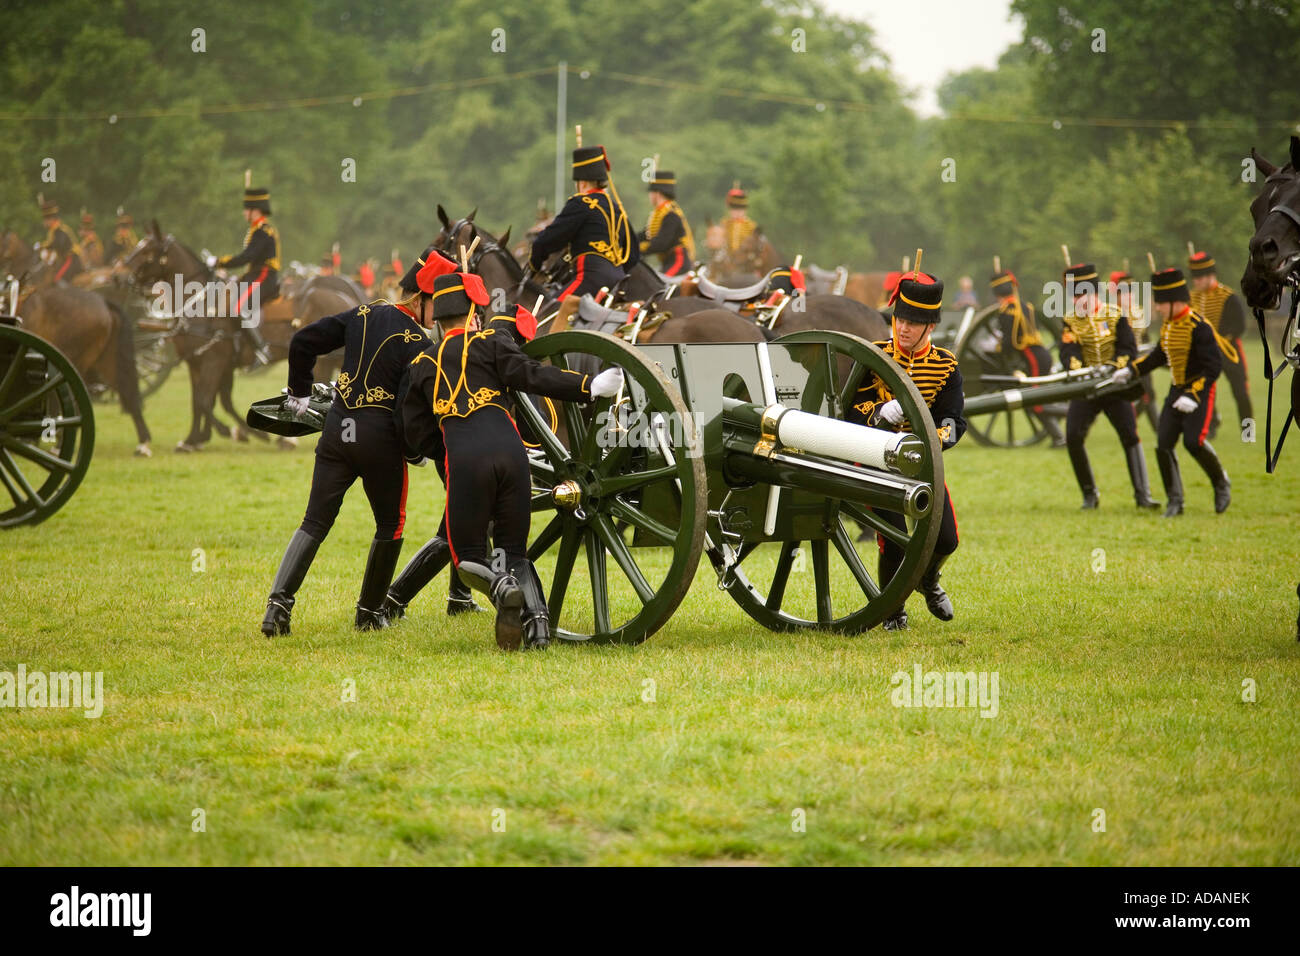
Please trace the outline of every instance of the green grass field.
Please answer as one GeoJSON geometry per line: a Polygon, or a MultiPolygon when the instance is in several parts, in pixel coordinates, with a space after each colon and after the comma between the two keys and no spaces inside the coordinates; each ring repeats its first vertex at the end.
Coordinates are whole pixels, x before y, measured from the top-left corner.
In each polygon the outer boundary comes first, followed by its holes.
{"type": "MultiPolygon", "coordinates": [[[[1300,863],[1300,647],[1295,640],[1300,444],[1288,450],[1279,476],[1263,474],[1261,445],[1240,443],[1229,427],[1218,443],[1234,483],[1232,509],[1215,517],[1208,482],[1183,452],[1188,514],[1172,522],[1133,508],[1117,439],[1103,420],[1089,442],[1103,497],[1101,510],[1084,514],[1064,451],[981,449],[969,440],[945,458],[963,541],[944,573],[958,619],[940,624],[914,596],[907,633],[773,635],[755,625],[719,590],[706,566],[671,624],[640,647],[557,646],[547,654],[503,654],[494,647],[489,617],[446,619],[440,580],[395,629],[360,635],[350,627],[372,520],[358,485],[300,592],[292,637],[267,642],[256,629],[282,548],[303,514],[312,463],[309,441],[293,453],[221,441],[191,457],[169,451],[188,428],[188,384],[179,370],[147,407],[157,457],[134,460],[128,419],[101,405],[96,459],[72,503],[43,525],[0,533],[0,669],[104,671],[104,715],[49,709],[0,709],[0,864],[907,864],[1250,865],[1300,863]],[[890,675],[921,670],[997,672],[999,711],[892,707],[890,675]]],[[[442,501],[435,473],[413,470],[405,558],[434,531],[442,501]]],[[[236,386],[240,407],[281,387],[284,367],[236,386]]],[[[1155,484],[1154,437],[1141,426],[1155,484]]]]}

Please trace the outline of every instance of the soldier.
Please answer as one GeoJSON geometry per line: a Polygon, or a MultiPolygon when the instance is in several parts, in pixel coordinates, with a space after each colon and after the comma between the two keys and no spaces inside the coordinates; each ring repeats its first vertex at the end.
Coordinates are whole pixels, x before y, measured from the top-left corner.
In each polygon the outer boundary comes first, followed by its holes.
{"type": "Polygon", "coordinates": [[[335,273],[335,265],[333,255],[327,254],[321,258],[319,266],[320,269],[319,274],[324,277],[327,276],[333,276],[335,273]]]}
{"type": "Polygon", "coordinates": [[[624,381],[621,369],[609,369],[591,379],[580,373],[544,365],[523,354],[511,334],[491,324],[481,330],[476,323],[476,307],[486,307],[489,299],[481,279],[473,274],[453,273],[436,277],[430,299],[443,336],[437,346],[426,349],[414,362],[403,410],[407,450],[436,455],[440,438],[445,460],[447,486],[446,518],[447,544],[457,570],[472,586],[486,594],[497,611],[496,640],[502,649],[547,648],[550,639],[549,614],[541,583],[526,554],[530,517],[531,480],[527,454],[512,418],[502,403],[508,388],[579,403],[615,393],[624,381]],[[489,566],[486,543],[490,522],[495,543],[504,556],[504,567],[489,566]]]}
{"type": "Polygon", "coordinates": [[[734,255],[745,241],[755,232],[757,225],[747,214],[748,197],[737,179],[726,195],[727,216],[723,220],[723,250],[727,256],[734,255]]]}
{"type": "Polygon", "coordinates": [[[101,240],[94,228],[94,217],[83,209],[81,216],[80,231],[79,229],[83,263],[86,268],[100,268],[104,263],[104,248],[101,240]]]}
{"type": "MultiPolygon", "coordinates": [[[[1253,419],[1253,407],[1249,391],[1244,347],[1241,337],[1246,329],[1247,311],[1242,299],[1232,289],[1218,282],[1216,262],[1208,253],[1201,251],[1192,253],[1189,259],[1192,283],[1191,309],[1205,319],[1213,330],[1232,347],[1233,357],[1224,349],[1222,371],[1230,386],[1242,429],[1247,419],[1253,419]]],[[[1209,437],[1213,438],[1217,430],[1219,416],[1218,408],[1214,409],[1209,437]]]]}
{"type": "Polygon", "coordinates": [[[61,222],[58,204],[51,200],[41,200],[41,206],[43,221],[46,231],[46,237],[39,248],[50,257],[52,267],[55,271],[55,281],[65,280],[69,281],[83,271],[80,246],[70,228],[61,222]]]}
{"type": "MultiPolygon", "coordinates": [[[[1034,305],[1021,299],[1017,278],[1007,269],[994,274],[990,279],[990,287],[998,301],[997,326],[1001,332],[1000,351],[1005,357],[1016,352],[1024,359],[1030,378],[1050,373],[1052,366],[1050,354],[1042,343],[1042,338],[1036,326],[1036,311],[1034,305]]],[[[1065,441],[1055,418],[1045,413],[1040,405],[1031,409],[1051,439],[1053,447],[1064,447],[1065,441]]]]}
{"type": "Polygon", "coordinates": [[[674,173],[664,170],[657,170],[649,186],[649,195],[653,208],[647,227],[639,234],[641,255],[656,254],[660,257],[660,271],[666,276],[680,276],[694,268],[695,246],[692,232],[683,211],[676,201],[676,183],[674,173]]]}
{"type": "MultiPolygon", "coordinates": [[[[1068,266],[1064,274],[1066,303],[1070,303],[1066,310],[1060,355],[1061,362],[1068,369],[1102,365],[1125,367],[1136,358],[1136,341],[1127,319],[1117,308],[1100,303],[1097,293],[1097,269],[1092,263],[1068,266]]],[[[1098,508],[1099,497],[1085,446],[1087,434],[1098,415],[1105,414],[1118,435],[1123,446],[1137,508],[1158,509],[1160,505],[1150,498],[1148,475],[1132,405],[1119,396],[1100,399],[1074,399],[1069,402],[1066,426],[1067,449],[1083,498],[1082,509],[1098,508]]]]}
{"type": "Polygon", "coordinates": [[[133,218],[119,206],[115,223],[115,228],[110,249],[110,259],[115,264],[126,258],[134,249],[139,242],[139,237],[133,229],[133,218]]]}
{"type": "MultiPolygon", "coordinates": [[[[451,559],[450,547],[447,541],[445,510],[435,535],[410,560],[389,588],[383,606],[384,617],[390,623],[403,619],[408,605],[422,589],[432,581],[451,559]]],[[[425,290],[431,294],[436,276],[455,271],[456,265],[429,246],[413,263],[399,283],[401,290],[409,296],[414,296],[422,291],[420,283],[424,282],[425,290]]],[[[448,616],[481,611],[454,567],[450,570],[447,612],[448,616]]],[[[408,449],[408,460],[424,457],[432,460],[442,482],[446,486],[445,451],[440,444],[440,434],[435,432],[433,454],[426,455],[418,450],[414,454],[408,449]]],[[[410,383],[409,369],[398,392],[397,417],[399,434],[405,442],[404,407],[410,383]]]]}
{"type": "Polygon", "coordinates": [[[570,295],[596,294],[601,288],[611,288],[626,276],[625,267],[633,266],[639,257],[639,246],[632,231],[625,211],[609,178],[610,163],[602,146],[576,148],[573,152],[573,175],[578,191],[569,199],[556,217],[534,240],[529,261],[533,271],[540,270],[546,259],[554,253],[567,248],[576,268],[575,278],[558,295],[559,300],[570,295]]]}
{"type": "Polygon", "coordinates": [[[402,303],[373,302],[320,320],[297,331],[289,345],[289,407],[299,413],[305,412],[311,392],[316,358],[342,347],[345,352],[332,403],[318,444],[306,515],[289,543],[272,586],[262,630],[267,637],[290,633],[290,617],[295,597],[319,547],[332,526],[349,487],[360,477],[376,522],[356,611],[355,627],[362,630],[382,628],[386,622],[381,609],[402,545],[407,489],[405,448],[394,419],[396,399],[404,372],[429,341],[425,330],[432,324],[432,309],[427,299],[416,296],[402,303]]]}
{"type": "Polygon", "coordinates": [[[1212,446],[1206,441],[1215,395],[1215,381],[1222,366],[1221,347],[1209,323],[1190,306],[1191,296],[1181,269],[1169,269],[1152,275],[1152,292],[1156,313],[1162,322],[1160,339],[1155,349],[1130,367],[1117,370],[1115,380],[1121,384],[1131,380],[1134,374],[1144,374],[1168,364],[1172,376],[1172,384],[1160,416],[1156,456],[1168,498],[1165,518],[1183,514],[1184,493],[1175,449],[1180,433],[1187,450],[1207,474],[1213,487],[1216,513],[1222,513],[1230,504],[1230,482],[1212,446]]]}
{"type": "Polygon", "coordinates": [[[248,336],[255,353],[254,367],[269,364],[270,351],[260,332],[260,307],[279,297],[280,243],[278,233],[269,220],[271,213],[269,191],[264,188],[246,188],[244,194],[244,216],[249,225],[245,238],[243,250],[237,255],[219,257],[217,265],[223,267],[247,266],[239,281],[247,285],[238,298],[241,316],[246,305],[253,307],[253,312],[248,322],[241,322],[241,331],[248,336]]]}
{"type": "MultiPolygon", "coordinates": [[[[930,335],[940,316],[944,284],[932,276],[913,271],[901,277],[893,297],[893,337],[888,341],[875,343],[912,379],[930,410],[944,451],[956,445],[966,429],[961,371],[952,352],[931,344],[930,335]]],[[[939,583],[941,567],[959,544],[958,530],[950,494],[946,486],[943,510],[934,556],[919,585],[930,613],[944,622],[954,617],[953,604],[939,583]]],[[[857,391],[845,420],[874,427],[897,431],[913,430],[896,398],[882,380],[870,373],[857,391]]],[[[902,562],[902,550],[893,542],[879,535],[879,575],[882,586],[894,576],[902,562]]],[[[907,629],[908,621],[905,606],[887,617],[883,625],[886,630],[907,629]]],[[[901,529],[906,529],[905,519],[901,514],[877,511],[882,517],[901,529]]]]}
{"type": "MultiPolygon", "coordinates": [[[[1110,272],[1108,280],[1109,301],[1114,304],[1129,321],[1130,327],[1134,331],[1135,342],[1139,347],[1146,342],[1150,323],[1148,318],[1132,296],[1133,277],[1125,269],[1110,272]]],[[[1135,418],[1138,414],[1145,414],[1154,433],[1158,430],[1158,421],[1155,409],[1156,395],[1149,375],[1142,375],[1141,380],[1143,391],[1142,398],[1134,403],[1135,418]]]]}

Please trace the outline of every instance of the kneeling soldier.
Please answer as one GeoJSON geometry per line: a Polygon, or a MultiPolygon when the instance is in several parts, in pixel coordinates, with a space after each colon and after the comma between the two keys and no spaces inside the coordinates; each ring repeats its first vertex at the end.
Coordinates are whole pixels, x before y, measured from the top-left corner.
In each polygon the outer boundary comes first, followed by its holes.
{"type": "MultiPolygon", "coordinates": [[[[955,445],[966,430],[962,377],[953,353],[930,343],[931,332],[939,319],[944,284],[933,277],[913,271],[900,279],[892,300],[894,307],[892,340],[876,343],[913,381],[930,410],[944,452],[955,445]]],[[[894,431],[912,431],[898,400],[883,381],[869,372],[856,393],[846,421],[894,431]]],[[[932,561],[919,584],[931,614],[943,621],[951,620],[955,614],[950,600],[939,583],[941,567],[960,542],[950,494],[945,486],[942,519],[932,561]]],[[[880,551],[879,574],[882,585],[889,581],[900,567],[904,552],[893,542],[878,535],[880,551]]],[[[883,621],[885,630],[904,630],[908,623],[906,610],[902,607],[883,621]]],[[[904,516],[893,512],[877,512],[900,529],[906,529],[904,516]]]]}
{"type": "Polygon", "coordinates": [[[623,380],[622,369],[607,370],[594,378],[541,364],[522,353],[511,335],[492,323],[480,330],[476,323],[476,306],[485,307],[490,301],[481,279],[473,274],[453,273],[436,277],[432,289],[433,315],[442,330],[441,341],[415,358],[403,411],[407,450],[435,454],[437,435],[445,452],[447,493],[446,525],[452,560],[463,579],[487,595],[497,612],[496,641],[504,649],[517,649],[525,639],[528,647],[543,649],[550,644],[549,612],[539,577],[526,555],[531,513],[531,476],[525,447],[503,402],[507,388],[568,401],[585,402],[616,393],[623,380]],[[498,571],[490,566],[486,547],[489,523],[493,526],[494,543],[505,556],[505,568],[498,571]]]}
{"type": "Polygon", "coordinates": [[[1159,419],[1156,456],[1168,498],[1165,517],[1173,517],[1183,513],[1184,494],[1175,449],[1180,433],[1187,450],[1207,474],[1214,489],[1215,511],[1222,514],[1230,504],[1230,482],[1213,448],[1206,440],[1215,397],[1215,381],[1221,370],[1220,344],[1211,325],[1190,307],[1190,293],[1182,271],[1170,269],[1152,275],[1152,293],[1156,313],[1162,323],[1159,343],[1154,350],[1133,365],[1115,372],[1115,379],[1121,384],[1166,364],[1171,368],[1172,384],[1159,419]]]}

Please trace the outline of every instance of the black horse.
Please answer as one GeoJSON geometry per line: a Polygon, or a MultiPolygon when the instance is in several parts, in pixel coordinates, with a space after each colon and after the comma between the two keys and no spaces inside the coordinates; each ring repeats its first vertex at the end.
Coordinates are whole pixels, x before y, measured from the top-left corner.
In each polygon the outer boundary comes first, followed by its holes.
{"type": "MultiPolygon", "coordinates": [[[[1275,467],[1290,425],[1300,418],[1300,329],[1297,325],[1297,313],[1300,309],[1300,137],[1290,137],[1290,161],[1281,168],[1269,162],[1252,149],[1251,154],[1258,168],[1266,177],[1263,189],[1250,205],[1256,231],[1249,242],[1250,256],[1241,284],[1242,291],[1254,312],[1265,351],[1265,372],[1270,380],[1265,442],[1266,470],[1271,473],[1275,467]],[[1274,371],[1265,332],[1264,310],[1278,308],[1284,287],[1291,289],[1289,315],[1279,349],[1284,361],[1274,371]],[[1289,366],[1294,370],[1291,379],[1291,407],[1275,447],[1271,439],[1273,383],[1289,366]]],[[[1296,638],[1300,641],[1300,621],[1298,617],[1296,638]]]]}

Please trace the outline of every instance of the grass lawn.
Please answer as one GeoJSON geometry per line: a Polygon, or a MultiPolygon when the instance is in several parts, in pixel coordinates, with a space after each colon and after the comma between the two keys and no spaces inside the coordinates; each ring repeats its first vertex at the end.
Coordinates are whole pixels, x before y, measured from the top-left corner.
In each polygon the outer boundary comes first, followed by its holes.
{"type": "MultiPolygon", "coordinates": [[[[104,671],[105,706],[98,720],[74,710],[0,708],[0,864],[678,864],[682,863],[1203,865],[1300,864],[1300,647],[1295,640],[1300,443],[1287,450],[1279,476],[1264,475],[1262,449],[1225,430],[1217,444],[1233,480],[1233,507],[1216,517],[1205,475],[1181,452],[1188,513],[1174,522],[1134,509],[1117,438],[1103,418],[1090,441],[1103,507],[1084,514],[1064,450],[984,450],[968,440],[945,457],[963,543],[944,571],[958,619],[941,624],[913,597],[906,633],[772,635],[752,622],[716,587],[707,563],[671,624],[640,647],[557,646],[547,654],[501,654],[494,645],[489,617],[446,619],[444,582],[416,601],[403,624],[380,633],[354,633],[351,618],[373,523],[358,485],[301,590],[291,637],[268,641],[256,629],[279,557],[304,508],[312,464],[309,441],[293,453],[219,440],[197,456],[170,452],[188,428],[188,382],[180,369],[146,407],[158,450],[152,460],[133,459],[129,419],[101,405],[95,461],[82,488],[63,510],[41,526],[0,532],[0,669],[104,671]],[[895,708],[890,676],[921,671],[997,672],[1000,697],[995,718],[975,708],[895,708]]],[[[412,472],[405,558],[436,529],[442,494],[432,468],[412,472]]],[[[239,407],[280,388],[285,368],[236,384],[239,407]]],[[[1141,425],[1157,498],[1154,437],[1141,425]]]]}

